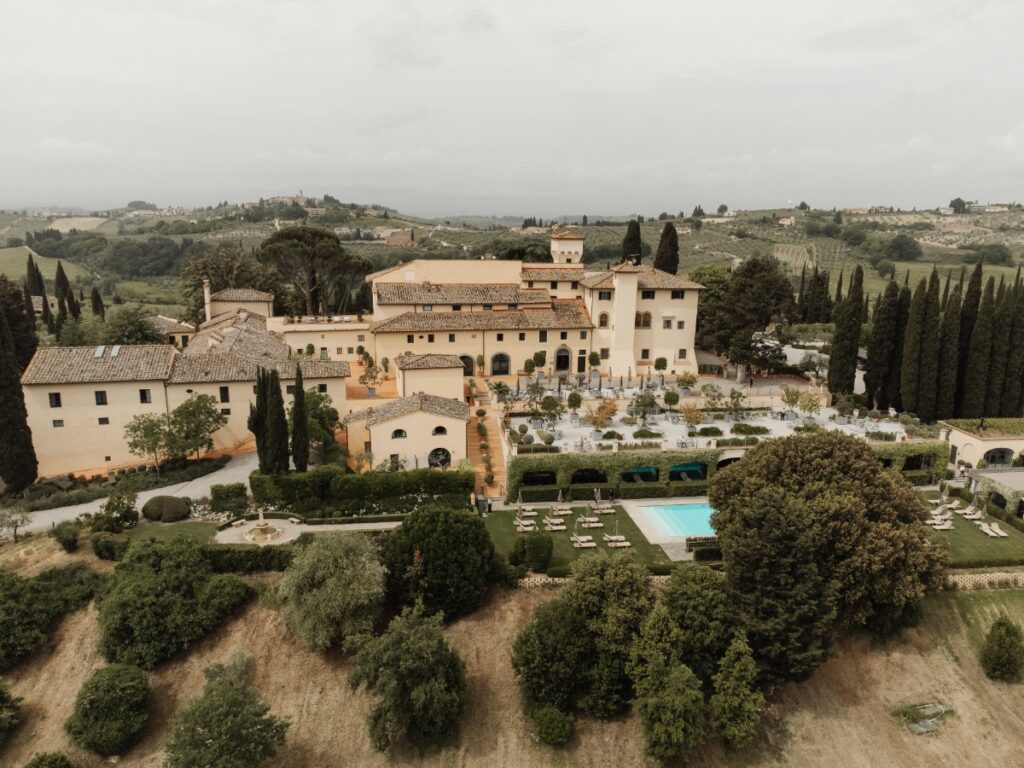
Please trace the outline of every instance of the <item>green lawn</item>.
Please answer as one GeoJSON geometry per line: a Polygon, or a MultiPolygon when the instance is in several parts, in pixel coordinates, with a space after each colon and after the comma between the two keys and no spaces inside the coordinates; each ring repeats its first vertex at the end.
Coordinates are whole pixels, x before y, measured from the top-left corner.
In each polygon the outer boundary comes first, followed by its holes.
{"type": "MultiPolygon", "coordinates": [[[[594,529],[579,529],[579,533],[592,535],[599,546],[593,549],[575,549],[570,540],[573,530],[572,520],[586,510],[585,506],[574,507],[574,517],[564,516],[568,530],[559,532],[551,532],[554,544],[551,567],[567,566],[582,554],[597,552],[613,553],[625,551],[632,552],[643,564],[666,563],[671,562],[660,546],[653,545],[646,539],[626,512],[620,507],[616,507],[616,513],[599,516],[605,527],[594,529]],[[609,549],[601,537],[606,533],[616,534],[616,521],[618,521],[618,534],[626,537],[633,545],[628,549],[609,549]]],[[[485,520],[485,524],[499,555],[504,559],[511,552],[516,538],[520,534],[516,532],[514,522],[516,511],[493,511],[485,520]]],[[[543,530],[543,518],[551,512],[548,508],[542,508],[536,518],[538,528],[543,530]]]]}
{"type": "Polygon", "coordinates": [[[1024,590],[994,590],[960,591],[952,593],[957,609],[966,628],[969,639],[976,648],[980,649],[984,641],[984,637],[994,620],[1001,614],[1005,614],[1019,624],[1024,624],[1024,590]]]}
{"type": "MultiPolygon", "coordinates": [[[[954,514],[953,519],[954,529],[950,531],[935,531],[935,536],[948,543],[950,556],[950,563],[952,567],[972,565],[976,567],[985,565],[986,560],[995,564],[1004,563],[1009,559],[1019,558],[1024,560],[1024,534],[1008,524],[991,517],[986,517],[985,522],[995,522],[1009,535],[1004,538],[993,538],[988,536],[973,522],[954,514]]],[[[921,495],[928,499],[938,498],[937,492],[928,492],[921,495]]]]}
{"type": "MultiPolygon", "coordinates": [[[[10,248],[0,248],[0,273],[19,283],[25,278],[27,258],[30,251],[24,246],[10,248]]],[[[58,260],[38,255],[34,257],[37,265],[46,279],[51,280],[55,277],[58,260]]],[[[88,275],[87,271],[78,265],[65,260],[62,265],[69,279],[88,275]]]]}
{"type": "Polygon", "coordinates": [[[173,523],[157,523],[143,520],[136,527],[126,532],[129,538],[134,540],[151,539],[162,541],[178,538],[193,538],[202,543],[212,542],[217,528],[216,523],[210,522],[189,520],[173,523]]]}

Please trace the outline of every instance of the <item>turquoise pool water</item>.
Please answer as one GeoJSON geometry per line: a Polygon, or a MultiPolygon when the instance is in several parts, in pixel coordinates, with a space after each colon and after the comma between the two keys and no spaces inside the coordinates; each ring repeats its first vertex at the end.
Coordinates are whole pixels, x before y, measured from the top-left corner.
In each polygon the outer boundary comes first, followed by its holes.
{"type": "Polygon", "coordinates": [[[644,508],[645,512],[652,517],[656,524],[666,536],[678,536],[691,537],[716,535],[710,523],[710,518],[713,510],[706,502],[681,504],[648,506],[644,508]]]}

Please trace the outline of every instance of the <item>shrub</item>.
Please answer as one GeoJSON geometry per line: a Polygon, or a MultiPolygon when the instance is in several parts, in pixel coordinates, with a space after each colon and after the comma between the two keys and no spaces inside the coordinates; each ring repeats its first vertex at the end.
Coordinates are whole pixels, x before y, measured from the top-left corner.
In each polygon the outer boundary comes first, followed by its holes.
{"type": "Polygon", "coordinates": [[[486,410],[482,408],[478,408],[475,412],[476,417],[479,419],[483,419],[487,414],[486,410]]]}
{"type": "Polygon", "coordinates": [[[528,534],[525,538],[525,545],[523,561],[530,570],[536,572],[544,572],[550,564],[553,551],[553,540],[550,534],[540,531],[528,534]]]}
{"type": "Polygon", "coordinates": [[[103,756],[122,755],[137,742],[148,720],[149,683],[145,672],[132,665],[115,664],[95,671],[79,690],[72,715],[65,723],[65,729],[77,745],[103,756]]]}
{"type": "Polygon", "coordinates": [[[602,439],[609,440],[622,440],[623,436],[622,434],[613,430],[608,430],[603,433],[602,439]]]}
{"type": "Polygon", "coordinates": [[[722,430],[717,427],[711,426],[709,427],[703,427],[697,430],[697,435],[704,437],[721,437],[723,434],[722,430]]]}
{"type": "Polygon", "coordinates": [[[0,746],[2,746],[21,721],[20,711],[22,699],[12,695],[4,682],[0,680],[0,746]]]}
{"type": "Polygon", "coordinates": [[[30,762],[26,764],[25,768],[75,768],[70,761],[63,753],[52,753],[41,753],[34,756],[30,762]]]}
{"type": "Polygon", "coordinates": [[[734,423],[730,431],[734,434],[741,435],[762,435],[769,434],[770,430],[766,427],[758,425],[754,425],[743,423],[734,423]]]}
{"type": "Polygon", "coordinates": [[[210,490],[211,510],[216,513],[239,514],[244,512],[248,506],[247,487],[245,483],[213,484],[210,490]]]}
{"type": "Polygon", "coordinates": [[[122,559],[127,551],[130,541],[125,535],[102,532],[95,532],[90,537],[90,543],[94,553],[100,559],[111,561],[118,561],[122,559]]]}
{"type": "Polygon", "coordinates": [[[534,436],[529,434],[525,434],[522,438],[521,443],[524,445],[532,445],[534,442],[534,436]]]}
{"type": "Polygon", "coordinates": [[[1018,682],[1024,669],[1024,636],[1019,626],[1005,615],[1001,615],[995,621],[987,634],[981,654],[981,664],[989,678],[1006,682],[1018,682]]]}
{"type": "Polygon", "coordinates": [[[517,430],[520,435],[525,435],[530,430],[527,424],[523,423],[518,425],[517,430]]]}
{"type": "Polygon", "coordinates": [[[78,547],[79,525],[73,521],[67,520],[59,523],[50,531],[50,535],[60,544],[64,551],[70,553],[76,551],[78,547]]]}
{"type": "Polygon", "coordinates": [[[538,739],[541,743],[553,746],[561,746],[567,743],[572,734],[573,716],[562,711],[552,706],[542,706],[533,710],[529,715],[538,739]]]}
{"type": "Polygon", "coordinates": [[[870,441],[880,441],[895,442],[896,438],[896,433],[883,431],[870,431],[865,434],[865,438],[870,441]]]}
{"type": "Polygon", "coordinates": [[[645,739],[647,754],[662,760],[677,760],[705,741],[710,734],[710,727],[700,681],[686,665],[677,662],[670,665],[661,664],[650,671],[637,683],[635,707],[645,739]]]}
{"type": "Polygon", "coordinates": [[[256,689],[249,684],[253,666],[252,658],[236,656],[229,665],[216,664],[204,670],[207,681],[201,696],[187,705],[174,719],[164,768],[193,768],[197,766],[216,766],[220,768],[261,768],[273,757],[284,742],[290,723],[272,715],[256,689]]]}
{"type": "Polygon", "coordinates": [[[555,435],[549,432],[545,432],[541,437],[542,441],[546,446],[550,446],[554,443],[555,439],[555,435]]]}
{"type": "Polygon", "coordinates": [[[484,476],[484,481],[487,486],[494,484],[495,475],[491,472],[487,472],[484,476]]]}
{"type": "Polygon", "coordinates": [[[633,439],[656,438],[662,437],[662,433],[652,430],[643,428],[633,431],[633,439]]]}
{"type": "Polygon", "coordinates": [[[142,509],[143,516],[152,521],[168,523],[180,521],[188,518],[190,511],[189,499],[165,495],[160,495],[149,499],[144,505],[142,509]]]}
{"type": "Polygon", "coordinates": [[[322,651],[334,646],[350,647],[355,640],[371,634],[374,623],[382,608],[384,597],[384,573],[375,545],[366,535],[341,533],[321,535],[297,555],[287,570],[278,588],[278,594],[283,600],[285,625],[308,649],[322,651]]]}
{"type": "Polygon", "coordinates": [[[125,529],[135,527],[139,519],[139,514],[136,508],[137,500],[137,494],[129,491],[117,491],[109,496],[107,502],[100,507],[100,517],[109,516],[119,528],[110,532],[118,533],[125,529]]]}

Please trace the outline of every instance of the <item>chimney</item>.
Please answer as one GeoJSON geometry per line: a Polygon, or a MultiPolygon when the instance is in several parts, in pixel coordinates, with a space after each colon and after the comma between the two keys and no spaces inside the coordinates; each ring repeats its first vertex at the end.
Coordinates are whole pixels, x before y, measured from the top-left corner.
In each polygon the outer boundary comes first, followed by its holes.
{"type": "Polygon", "coordinates": [[[204,278],[203,281],[204,306],[205,310],[205,318],[207,322],[211,319],[211,300],[210,283],[208,278],[204,278]]]}

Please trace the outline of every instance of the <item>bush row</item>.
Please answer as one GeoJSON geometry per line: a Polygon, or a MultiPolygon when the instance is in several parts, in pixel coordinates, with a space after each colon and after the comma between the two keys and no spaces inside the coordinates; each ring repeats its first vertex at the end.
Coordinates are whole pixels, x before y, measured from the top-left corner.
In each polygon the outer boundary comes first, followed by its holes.
{"type": "MultiPolygon", "coordinates": [[[[214,573],[246,573],[260,571],[281,571],[287,568],[293,559],[298,541],[290,544],[261,547],[255,545],[213,544],[204,545],[199,549],[214,573]]],[[[95,555],[103,560],[120,561],[124,557],[132,541],[124,534],[96,533],[90,538],[95,555]]]]}
{"type": "Polygon", "coordinates": [[[522,486],[520,492],[524,503],[550,502],[557,501],[560,490],[564,498],[575,501],[588,501],[594,499],[594,489],[600,489],[602,498],[606,500],[610,498],[613,491],[616,498],[625,499],[660,498],[699,496],[707,495],[708,481],[681,481],[667,483],[626,483],[618,484],[602,483],[570,486],[566,490],[556,485],[536,486],[522,486]]]}

